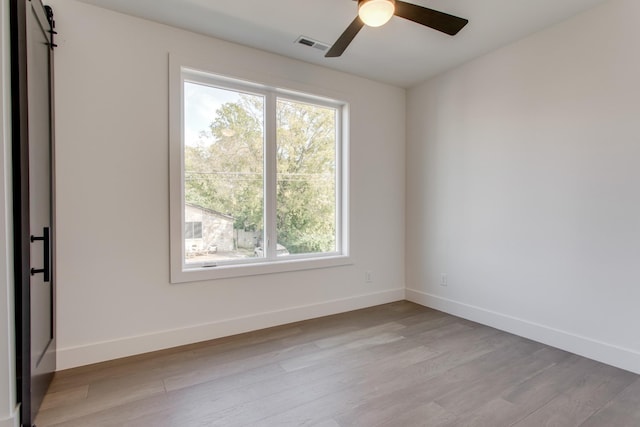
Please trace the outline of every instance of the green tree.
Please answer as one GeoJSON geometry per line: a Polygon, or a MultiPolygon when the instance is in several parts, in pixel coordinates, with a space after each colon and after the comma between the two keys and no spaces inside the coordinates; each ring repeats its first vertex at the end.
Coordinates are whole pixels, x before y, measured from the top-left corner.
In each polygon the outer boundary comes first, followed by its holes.
{"type": "Polygon", "coordinates": [[[218,109],[208,131],[202,131],[199,145],[185,147],[185,201],[235,217],[234,227],[237,229],[258,230],[263,227],[263,158],[262,153],[263,137],[262,98],[245,95],[236,103],[226,103],[218,109]]]}
{"type": "Polygon", "coordinates": [[[277,158],[278,166],[277,211],[276,217],[278,234],[278,241],[285,245],[292,253],[335,251],[335,151],[336,125],[334,109],[295,102],[280,100],[277,106],[277,158]]]}

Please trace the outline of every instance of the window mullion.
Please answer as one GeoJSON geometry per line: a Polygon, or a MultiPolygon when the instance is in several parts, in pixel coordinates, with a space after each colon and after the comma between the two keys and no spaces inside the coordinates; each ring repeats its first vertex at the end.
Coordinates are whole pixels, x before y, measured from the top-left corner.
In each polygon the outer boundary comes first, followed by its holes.
{"type": "Polygon", "coordinates": [[[265,254],[267,258],[276,259],[277,236],[276,225],[276,202],[277,180],[277,121],[276,117],[277,101],[277,97],[273,92],[269,92],[266,97],[265,114],[265,185],[264,192],[265,198],[264,219],[265,229],[266,249],[265,254]]]}

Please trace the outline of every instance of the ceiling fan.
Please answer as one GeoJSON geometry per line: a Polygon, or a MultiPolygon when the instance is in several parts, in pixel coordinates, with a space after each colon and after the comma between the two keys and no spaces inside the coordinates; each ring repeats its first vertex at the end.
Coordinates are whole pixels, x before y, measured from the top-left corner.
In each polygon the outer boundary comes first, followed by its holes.
{"type": "Polygon", "coordinates": [[[435,10],[398,0],[353,0],[358,2],[358,15],[337,40],[325,55],[325,57],[340,57],[364,25],[376,27],[383,25],[390,20],[393,15],[407,19],[453,36],[459,32],[468,22],[468,20],[435,10]]]}

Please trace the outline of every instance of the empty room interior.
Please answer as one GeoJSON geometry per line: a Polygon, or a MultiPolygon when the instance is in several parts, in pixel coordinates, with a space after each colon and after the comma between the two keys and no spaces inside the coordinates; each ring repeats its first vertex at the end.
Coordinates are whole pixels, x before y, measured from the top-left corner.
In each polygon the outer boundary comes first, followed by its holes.
{"type": "Polygon", "coordinates": [[[280,0],[47,0],[11,0],[2,3],[0,233],[0,427],[44,426],[605,426],[640,427],[640,3],[636,0],[511,1],[507,0],[324,0],[320,1],[280,0]],[[34,201],[37,161],[48,165],[49,205],[34,201]],[[364,15],[367,6],[394,7],[384,24],[375,28],[364,15]],[[38,51],[46,56],[42,101],[35,98],[38,51]],[[40,133],[50,148],[45,161],[33,153],[40,133]],[[45,204],[49,226],[34,231],[37,214],[45,204]],[[39,294],[45,288],[47,301],[45,318],[39,294]],[[39,114],[49,120],[41,127],[34,118],[39,114]],[[31,31],[46,41],[31,42],[31,31]]]}

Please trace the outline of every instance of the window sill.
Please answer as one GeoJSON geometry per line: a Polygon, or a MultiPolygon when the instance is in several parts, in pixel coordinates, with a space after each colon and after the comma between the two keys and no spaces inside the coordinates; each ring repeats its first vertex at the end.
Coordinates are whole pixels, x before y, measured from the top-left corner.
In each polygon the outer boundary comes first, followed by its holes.
{"type": "Polygon", "coordinates": [[[236,265],[222,265],[207,267],[198,267],[186,269],[179,268],[171,271],[171,283],[181,283],[222,279],[249,276],[280,273],[304,270],[319,269],[343,266],[353,264],[351,257],[344,255],[337,255],[319,258],[288,259],[260,262],[260,263],[236,265]]]}

